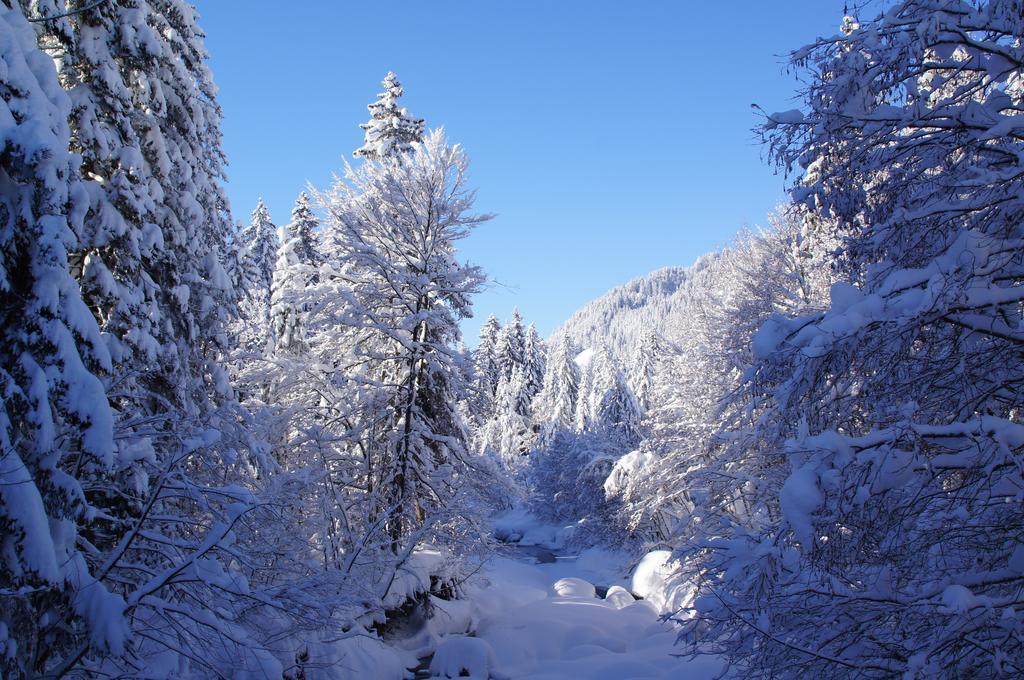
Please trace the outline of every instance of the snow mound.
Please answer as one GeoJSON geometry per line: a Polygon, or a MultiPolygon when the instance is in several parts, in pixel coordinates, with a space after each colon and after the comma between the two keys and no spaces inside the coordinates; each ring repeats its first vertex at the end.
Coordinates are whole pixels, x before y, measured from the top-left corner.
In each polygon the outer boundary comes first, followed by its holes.
{"type": "Polygon", "coordinates": [[[490,644],[480,638],[470,637],[450,637],[441,642],[436,651],[430,665],[431,678],[454,678],[467,677],[480,680],[501,677],[495,673],[496,664],[494,652],[490,644]]]}
{"type": "Polygon", "coordinates": [[[632,594],[624,588],[620,586],[616,585],[609,587],[604,600],[618,609],[621,609],[632,604],[636,601],[632,594]]]}
{"type": "Polygon", "coordinates": [[[558,597],[591,599],[596,597],[596,591],[594,585],[582,579],[574,577],[568,577],[557,580],[552,586],[552,590],[558,597]]]}

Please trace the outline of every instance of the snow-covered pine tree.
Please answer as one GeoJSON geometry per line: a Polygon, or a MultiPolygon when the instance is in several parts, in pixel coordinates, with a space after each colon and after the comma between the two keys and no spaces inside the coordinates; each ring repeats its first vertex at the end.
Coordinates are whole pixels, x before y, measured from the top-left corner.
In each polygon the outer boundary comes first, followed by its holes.
{"type": "MultiPolygon", "coordinates": [[[[319,251],[318,239],[319,223],[312,210],[308,194],[303,190],[296,200],[291,215],[291,221],[286,227],[288,239],[298,239],[293,250],[299,262],[317,268],[324,258],[319,251]]],[[[287,239],[283,238],[282,243],[287,239]]]]}
{"type": "Polygon", "coordinates": [[[524,411],[522,397],[525,385],[525,377],[522,368],[517,368],[510,379],[501,378],[494,402],[494,414],[481,428],[482,451],[491,450],[497,452],[507,465],[514,466],[529,449],[532,442],[528,414],[524,411]]]}
{"type": "Polygon", "coordinates": [[[573,429],[580,379],[580,371],[575,359],[576,351],[568,335],[564,333],[553,341],[553,348],[547,362],[542,390],[535,397],[532,408],[536,420],[540,425],[541,441],[548,441],[556,432],[573,429]]]}
{"type": "Polygon", "coordinates": [[[655,382],[656,367],[660,358],[664,353],[664,349],[661,344],[659,333],[654,330],[650,330],[642,336],[641,340],[636,346],[630,367],[629,382],[631,388],[643,413],[647,412],[651,405],[651,395],[655,382]]]}
{"type": "Polygon", "coordinates": [[[90,509],[77,474],[84,464],[110,471],[117,463],[113,435],[113,418],[100,377],[113,365],[106,344],[69,271],[68,250],[74,249],[89,197],[79,181],[69,149],[69,99],[59,85],[51,58],[36,49],[35,35],[18,6],[0,3],[0,208],[0,350],[0,532],[3,548],[0,558],[0,675],[11,678],[44,675],[59,659],[84,641],[94,652],[121,654],[127,634],[124,600],[93,580],[77,529],[88,522],[90,509]]]}
{"type": "MultiPolygon", "coordinates": [[[[532,322],[527,328],[524,346],[524,361],[523,365],[524,377],[524,388],[522,392],[522,397],[530,405],[539,393],[543,387],[547,358],[547,350],[543,341],[538,334],[535,326],[532,322]]],[[[532,413],[532,406],[529,406],[523,412],[528,415],[532,413]]]]}
{"type": "Polygon", "coordinates": [[[23,2],[40,21],[35,24],[40,44],[58,60],[60,81],[72,98],[71,127],[73,151],[82,157],[82,173],[91,198],[78,249],[72,256],[72,271],[79,279],[87,305],[93,309],[113,347],[119,390],[155,391],[172,401],[205,402],[209,395],[205,379],[221,372],[206,364],[203,349],[223,346],[222,326],[235,307],[224,265],[231,227],[222,186],[223,167],[219,128],[220,114],[200,32],[196,28],[193,8],[181,1],[133,2],[114,0],[78,8],[57,0],[23,2]]]}
{"type": "Polygon", "coordinates": [[[328,213],[327,229],[350,286],[348,319],[359,339],[353,350],[362,368],[350,377],[358,386],[348,407],[355,422],[387,424],[349,434],[370,459],[376,518],[381,518],[393,552],[399,553],[437,529],[436,523],[455,509],[450,506],[460,486],[468,488],[466,433],[455,408],[468,386],[460,383],[455,346],[459,338],[458,320],[471,314],[471,297],[484,281],[478,268],[461,265],[455,258],[455,244],[489,217],[470,214],[473,193],[465,186],[467,159],[460,147],[449,145],[439,129],[403,157],[386,156],[351,168],[321,201],[328,213]]]}
{"type": "Polygon", "coordinates": [[[271,353],[296,353],[306,350],[306,344],[302,321],[301,303],[297,303],[295,294],[303,292],[311,278],[312,266],[301,259],[299,253],[304,244],[300,235],[290,235],[283,226],[279,231],[280,246],[278,250],[271,290],[270,327],[267,351],[271,353]]]}
{"type": "Polygon", "coordinates": [[[364,145],[353,152],[353,156],[373,160],[379,160],[387,157],[405,154],[412,150],[414,144],[423,140],[424,128],[424,120],[413,117],[408,110],[398,105],[398,100],[405,93],[394,72],[389,72],[383,81],[384,91],[378,94],[377,100],[368,106],[371,116],[369,122],[359,125],[364,131],[364,145]]]}
{"type": "MultiPolygon", "coordinates": [[[[502,331],[501,325],[495,315],[491,314],[481,329],[479,335],[479,340],[475,355],[476,371],[479,383],[478,388],[481,393],[481,397],[489,401],[493,400],[501,376],[501,372],[497,353],[498,341],[502,331]]],[[[488,403],[487,407],[488,415],[492,407],[488,403]]]]}
{"type": "Polygon", "coordinates": [[[250,224],[243,229],[241,235],[248,248],[249,263],[248,267],[255,279],[254,288],[246,292],[250,299],[249,314],[250,322],[259,323],[269,318],[271,291],[278,253],[281,244],[276,227],[262,198],[260,198],[252,213],[250,224]]]}
{"type": "Polygon", "coordinates": [[[511,379],[512,374],[516,368],[523,366],[524,360],[525,333],[520,313],[517,308],[513,310],[511,320],[502,328],[498,338],[496,353],[496,359],[501,377],[507,380],[511,379]]]}
{"type": "Polygon", "coordinates": [[[600,406],[607,392],[615,387],[617,375],[620,371],[613,357],[602,343],[589,351],[581,375],[575,417],[577,431],[581,432],[591,429],[600,430],[603,426],[601,420],[600,406]]]}
{"type": "MultiPolygon", "coordinates": [[[[101,328],[113,359],[106,380],[113,410],[117,466],[114,470],[81,456],[75,473],[81,478],[92,519],[81,531],[86,562],[97,580],[94,592],[112,591],[126,603],[127,620],[147,633],[121,638],[123,655],[83,637],[75,650],[54,648],[50,673],[57,675],[108,672],[135,675],[169,649],[203,667],[202,674],[244,666],[253,653],[228,614],[245,586],[245,575],[234,573],[229,584],[212,585],[227,536],[254,499],[242,485],[251,469],[229,442],[238,419],[229,405],[233,390],[219,360],[229,341],[224,327],[236,305],[227,271],[231,226],[221,183],[220,113],[194,8],[180,0],[116,0],[87,4],[40,0],[31,2],[39,41],[59,65],[58,79],[71,95],[71,147],[81,160],[84,188],[89,198],[71,266],[86,303],[101,328]],[[188,602],[188,607],[165,607],[168,602],[188,602]]],[[[73,622],[54,620],[54,625],[73,631],[73,622]]]]}
{"type": "Polygon", "coordinates": [[[605,390],[598,404],[597,421],[601,427],[615,443],[626,451],[637,446],[642,438],[642,409],[627,382],[621,370],[615,370],[611,386],[605,390]]]}
{"type": "Polygon", "coordinates": [[[578,432],[584,432],[590,429],[593,422],[592,398],[594,379],[594,366],[593,355],[586,357],[585,363],[580,367],[577,392],[573,416],[574,429],[578,432]]]}

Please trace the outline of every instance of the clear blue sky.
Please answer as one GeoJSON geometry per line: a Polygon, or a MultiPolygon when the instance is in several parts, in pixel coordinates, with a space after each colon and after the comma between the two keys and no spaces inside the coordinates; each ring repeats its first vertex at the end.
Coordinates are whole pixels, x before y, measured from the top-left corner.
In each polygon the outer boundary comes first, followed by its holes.
{"type": "Polygon", "coordinates": [[[710,2],[595,0],[484,2],[477,0],[367,2],[252,0],[197,0],[224,113],[224,142],[229,161],[228,192],[236,219],[247,221],[257,198],[263,195],[276,222],[287,222],[294,199],[308,182],[324,187],[362,141],[361,124],[386,72],[394,69],[406,89],[403,104],[433,127],[441,125],[469,152],[480,211],[499,215],[462,243],[465,258],[484,267],[494,282],[476,301],[476,318],[464,324],[469,345],[488,313],[505,319],[515,305],[546,336],[577,308],[612,287],[663,266],[690,264],[698,255],[725,244],[741,226],[759,224],[784,195],[784,179],[769,166],[750,128],[757,122],[752,102],[770,111],[794,108],[795,80],[784,72],[780,55],[838,27],[843,3],[818,0],[775,2],[710,2]]]}

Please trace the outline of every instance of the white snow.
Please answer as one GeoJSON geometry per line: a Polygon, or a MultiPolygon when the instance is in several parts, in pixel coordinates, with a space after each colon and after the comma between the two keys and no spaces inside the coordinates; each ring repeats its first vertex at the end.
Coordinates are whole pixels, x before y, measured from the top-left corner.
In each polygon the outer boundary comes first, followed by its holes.
{"type": "Polygon", "coordinates": [[[486,641],[473,637],[453,637],[445,640],[440,644],[430,664],[429,670],[433,677],[446,678],[467,677],[478,680],[499,679],[502,675],[495,673],[496,663],[494,651],[486,641]]]}
{"type": "Polygon", "coordinates": [[[661,613],[674,613],[691,604],[695,593],[694,585],[679,575],[679,565],[668,550],[658,550],[647,553],[634,570],[631,581],[631,591],[652,605],[661,613]]]}
{"type": "MultiPolygon", "coordinates": [[[[679,600],[683,591],[672,577],[672,565],[668,551],[653,552],[642,560],[631,581],[628,577],[629,554],[594,548],[575,554],[550,545],[544,546],[559,554],[553,563],[534,564],[504,556],[489,559],[478,577],[465,585],[465,594],[471,606],[472,637],[447,637],[439,644],[430,669],[434,677],[458,677],[460,672],[470,673],[469,677],[523,679],[621,680],[625,678],[712,678],[724,668],[718,659],[682,659],[677,656],[682,650],[675,645],[677,633],[672,624],[661,621],[662,608],[679,600]],[[654,601],[636,600],[629,588],[651,595],[654,601]],[[604,599],[597,597],[595,585],[609,588],[604,599]]],[[[509,533],[541,535],[545,525],[519,509],[501,516],[493,523],[509,533]]],[[[546,533],[558,536],[560,529],[548,526],[546,533]]]]}
{"type": "Polygon", "coordinates": [[[661,621],[658,609],[651,603],[643,601],[627,602],[633,598],[621,585],[602,600],[592,596],[595,585],[578,576],[562,576],[576,571],[593,574],[599,565],[607,569],[616,561],[606,552],[601,558],[592,557],[577,568],[576,560],[559,560],[554,564],[528,565],[505,558],[493,559],[486,567],[486,577],[490,584],[476,589],[470,596],[481,615],[475,635],[490,645],[494,652],[497,672],[509,678],[596,680],[620,680],[624,678],[686,678],[690,680],[713,677],[722,670],[722,664],[715,659],[685,660],[672,655],[680,653],[672,625],[661,621]]]}
{"type": "Polygon", "coordinates": [[[582,579],[574,577],[567,577],[558,580],[552,586],[551,590],[554,595],[565,598],[578,598],[591,599],[597,596],[594,585],[582,579]]]}

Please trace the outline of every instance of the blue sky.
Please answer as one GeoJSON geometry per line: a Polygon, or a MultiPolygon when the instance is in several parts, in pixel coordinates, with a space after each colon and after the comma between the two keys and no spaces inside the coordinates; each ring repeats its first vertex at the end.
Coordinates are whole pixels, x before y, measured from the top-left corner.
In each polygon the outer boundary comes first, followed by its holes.
{"type": "Polygon", "coordinates": [[[258,196],[264,197],[276,222],[287,222],[295,196],[309,183],[325,187],[362,142],[361,124],[386,72],[394,69],[406,89],[403,104],[433,127],[443,125],[452,140],[462,143],[470,156],[478,210],[498,214],[462,244],[465,258],[484,267],[493,283],[476,301],[476,317],[463,326],[470,344],[488,313],[506,318],[514,306],[546,336],[580,306],[614,286],[663,266],[689,264],[699,255],[725,244],[742,225],[758,225],[784,196],[785,180],[769,166],[750,128],[758,122],[751,103],[772,111],[794,108],[797,82],[783,71],[782,54],[838,27],[843,4],[829,1],[688,3],[677,1],[476,1],[354,3],[320,0],[304,2],[196,0],[224,113],[224,143],[229,162],[228,192],[236,219],[247,221],[258,196]]]}

